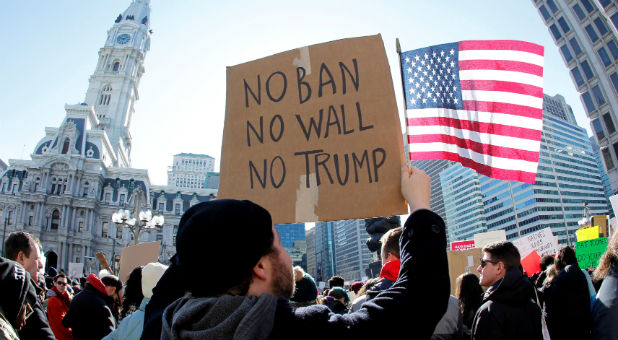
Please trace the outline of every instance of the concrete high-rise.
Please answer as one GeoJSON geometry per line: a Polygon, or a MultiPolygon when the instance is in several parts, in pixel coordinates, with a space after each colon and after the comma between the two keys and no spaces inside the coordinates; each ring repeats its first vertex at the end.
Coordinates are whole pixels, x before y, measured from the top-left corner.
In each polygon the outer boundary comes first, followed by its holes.
{"type": "Polygon", "coordinates": [[[618,135],[616,125],[618,118],[618,7],[617,1],[607,0],[532,0],[533,4],[538,10],[562,55],[566,65],[570,70],[572,79],[578,91],[587,114],[591,121],[591,128],[600,148],[611,185],[614,191],[618,189],[618,135]]]}
{"type": "Polygon", "coordinates": [[[357,219],[353,220],[343,220],[333,222],[334,244],[335,251],[336,275],[340,275],[347,281],[357,281],[361,280],[367,276],[366,270],[372,261],[372,255],[366,245],[366,241],[369,236],[365,229],[365,223],[364,219],[357,219]]]}
{"type": "Polygon", "coordinates": [[[504,229],[508,239],[514,239],[549,226],[562,244],[576,242],[575,231],[579,227],[577,221],[583,217],[584,203],[587,202],[592,214],[607,214],[609,207],[604,191],[600,172],[585,129],[575,125],[572,112],[562,97],[558,95],[553,97],[544,95],[543,132],[537,178],[534,184],[493,179],[479,174],[458,164],[453,165],[440,174],[445,202],[447,223],[451,241],[469,239],[476,233],[504,229]]]}

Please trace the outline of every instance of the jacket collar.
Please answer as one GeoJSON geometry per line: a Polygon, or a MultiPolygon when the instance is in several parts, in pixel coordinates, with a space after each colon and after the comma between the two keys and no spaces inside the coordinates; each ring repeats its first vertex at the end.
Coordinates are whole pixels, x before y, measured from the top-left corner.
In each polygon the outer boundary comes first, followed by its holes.
{"type": "Polygon", "coordinates": [[[388,279],[392,281],[396,281],[400,270],[401,261],[398,259],[396,260],[390,261],[384,264],[382,268],[380,273],[380,277],[388,279]]]}

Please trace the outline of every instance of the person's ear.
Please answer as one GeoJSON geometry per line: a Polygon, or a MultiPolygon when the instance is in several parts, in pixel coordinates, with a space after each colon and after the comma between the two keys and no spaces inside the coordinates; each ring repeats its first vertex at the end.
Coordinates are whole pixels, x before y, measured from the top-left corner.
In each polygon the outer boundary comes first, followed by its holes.
{"type": "Polygon", "coordinates": [[[267,256],[263,256],[254,267],[253,270],[253,275],[260,279],[265,281],[267,277],[267,273],[266,268],[268,266],[267,262],[268,262],[267,256]]]}
{"type": "Polygon", "coordinates": [[[19,251],[16,258],[16,262],[21,262],[19,263],[23,262],[26,257],[24,252],[23,251],[19,251]]]}

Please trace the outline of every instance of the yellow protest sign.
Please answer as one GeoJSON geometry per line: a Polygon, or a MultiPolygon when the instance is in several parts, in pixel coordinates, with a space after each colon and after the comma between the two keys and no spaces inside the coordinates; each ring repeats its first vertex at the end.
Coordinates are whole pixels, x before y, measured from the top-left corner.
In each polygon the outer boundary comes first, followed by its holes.
{"type": "Polygon", "coordinates": [[[599,226],[592,226],[594,227],[584,228],[580,229],[576,231],[577,241],[580,242],[599,238],[599,226]]]}

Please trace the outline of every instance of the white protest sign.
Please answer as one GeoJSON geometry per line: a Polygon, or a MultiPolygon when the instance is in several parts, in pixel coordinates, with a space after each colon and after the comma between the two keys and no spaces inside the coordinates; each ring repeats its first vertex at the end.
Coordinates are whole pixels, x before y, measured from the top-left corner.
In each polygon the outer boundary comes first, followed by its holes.
{"type": "Polygon", "coordinates": [[[558,243],[551,230],[552,229],[548,227],[541,230],[524,236],[512,242],[519,249],[521,258],[524,258],[534,250],[537,252],[540,257],[547,255],[553,255],[557,253],[558,249],[558,243]]]}
{"type": "Polygon", "coordinates": [[[71,278],[79,278],[83,277],[83,270],[84,264],[82,263],[74,263],[70,262],[68,268],[68,276],[71,278]]]}
{"type": "Polygon", "coordinates": [[[492,231],[483,233],[479,233],[474,235],[474,242],[476,248],[482,248],[486,245],[490,243],[501,241],[506,241],[506,232],[503,230],[492,231]]]}

